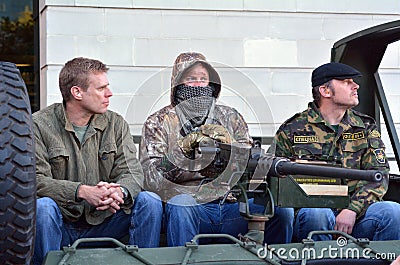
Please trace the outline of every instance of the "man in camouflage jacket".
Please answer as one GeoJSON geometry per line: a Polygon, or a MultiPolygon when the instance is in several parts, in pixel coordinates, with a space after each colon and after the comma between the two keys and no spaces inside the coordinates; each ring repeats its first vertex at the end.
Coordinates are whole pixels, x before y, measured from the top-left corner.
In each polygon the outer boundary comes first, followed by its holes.
{"type": "Polygon", "coordinates": [[[143,172],[136,155],[136,149],[127,123],[120,115],[107,109],[112,95],[107,78],[107,67],[101,61],[84,58],[75,58],[65,64],[60,73],[59,82],[64,102],[54,104],[33,114],[34,129],[36,145],[37,205],[36,235],[34,257],[34,264],[41,264],[47,252],[72,244],[76,240],[83,237],[112,237],[119,239],[129,234],[129,243],[145,247],[158,247],[162,209],[162,204],[157,200],[151,200],[149,194],[141,191],[143,184],[143,172]]]}
{"type": "MultiPolygon", "coordinates": [[[[209,166],[212,162],[193,150],[200,145],[212,145],[215,140],[226,143],[236,142],[245,145],[252,145],[252,140],[249,134],[247,125],[242,116],[233,108],[215,103],[221,89],[221,82],[218,74],[201,53],[181,53],[175,61],[171,79],[171,104],[152,114],[146,121],[143,127],[140,159],[144,170],[146,189],[157,193],[166,204],[165,210],[168,246],[180,246],[191,240],[198,233],[225,233],[236,236],[240,233],[245,234],[247,230],[247,222],[240,216],[238,204],[229,194],[231,186],[222,184],[226,178],[221,175],[214,175],[209,166]],[[208,177],[215,180],[203,182],[208,177]]],[[[275,217],[266,224],[265,240],[269,243],[284,243],[291,241],[292,233],[293,209],[281,209],[277,208],[275,217]]],[[[260,212],[264,210],[263,206],[252,203],[250,209],[260,212]]]]}
{"type": "MultiPolygon", "coordinates": [[[[343,167],[357,169],[376,169],[388,173],[389,167],[385,154],[385,148],[374,120],[366,115],[350,109],[359,104],[357,91],[360,86],[352,79],[361,75],[357,70],[347,65],[336,63],[328,63],[317,68],[312,72],[313,102],[309,103],[308,109],[291,117],[280,127],[275,136],[275,156],[330,161],[340,161],[343,167]]],[[[393,202],[383,202],[382,198],[388,187],[388,179],[386,175],[381,182],[371,182],[360,180],[346,180],[351,201],[346,209],[303,208],[298,211],[294,228],[294,237],[299,240],[306,238],[309,232],[315,230],[337,230],[345,232],[359,238],[368,238],[372,240],[381,240],[400,239],[400,205],[393,202]]],[[[322,240],[331,239],[329,235],[316,235],[314,239],[322,240]]]]}

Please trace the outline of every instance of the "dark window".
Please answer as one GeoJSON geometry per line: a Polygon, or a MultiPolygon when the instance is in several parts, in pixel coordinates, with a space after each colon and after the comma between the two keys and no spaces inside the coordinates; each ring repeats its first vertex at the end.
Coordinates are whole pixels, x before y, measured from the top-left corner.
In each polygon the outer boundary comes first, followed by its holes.
{"type": "Polygon", "coordinates": [[[38,38],[37,15],[35,17],[33,9],[37,9],[37,1],[31,0],[0,0],[0,60],[15,63],[19,69],[24,80],[28,91],[31,103],[32,111],[33,112],[39,109],[39,96],[38,53],[38,47],[37,43],[38,38]]]}

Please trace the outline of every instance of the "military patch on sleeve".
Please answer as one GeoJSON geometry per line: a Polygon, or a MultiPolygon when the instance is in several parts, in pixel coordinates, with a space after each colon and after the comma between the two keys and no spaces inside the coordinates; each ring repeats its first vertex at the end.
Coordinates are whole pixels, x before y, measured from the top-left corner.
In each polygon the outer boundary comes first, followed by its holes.
{"type": "Polygon", "coordinates": [[[375,156],[378,163],[384,164],[386,161],[386,157],[385,153],[383,149],[375,149],[373,152],[375,156]]]}
{"type": "Polygon", "coordinates": [[[318,136],[300,136],[296,135],[295,137],[294,135],[294,143],[318,143],[319,141],[319,140],[318,136]]]}
{"type": "Polygon", "coordinates": [[[370,132],[370,136],[373,138],[378,138],[382,135],[378,132],[380,131],[374,130],[370,132]]]}

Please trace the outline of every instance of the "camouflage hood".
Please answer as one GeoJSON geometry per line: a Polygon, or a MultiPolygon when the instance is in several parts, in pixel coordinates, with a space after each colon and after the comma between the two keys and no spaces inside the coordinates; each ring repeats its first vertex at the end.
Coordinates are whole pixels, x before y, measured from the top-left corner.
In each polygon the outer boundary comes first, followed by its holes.
{"type": "Polygon", "coordinates": [[[196,64],[200,63],[207,69],[209,73],[210,83],[209,85],[214,88],[213,96],[217,99],[219,95],[221,90],[221,81],[219,75],[215,69],[207,62],[205,57],[203,54],[195,52],[188,52],[184,53],[181,53],[176,59],[174,63],[171,79],[171,95],[170,97],[171,103],[174,107],[176,104],[175,99],[176,87],[182,83],[181,80],[185,72],[187,71],[196,64]]]}

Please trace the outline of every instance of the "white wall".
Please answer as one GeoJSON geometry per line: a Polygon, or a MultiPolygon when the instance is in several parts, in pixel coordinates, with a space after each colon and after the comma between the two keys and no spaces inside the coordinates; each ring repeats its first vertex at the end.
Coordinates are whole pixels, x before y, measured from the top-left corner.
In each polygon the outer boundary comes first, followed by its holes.
{"type": "MultiPolygon", "coordinates": [[[[61,100],[57,79],[60,68],[68,60],[77,56],[83,56],[100,59],[110,67],[109,78],[114,94],[109,108],[124,115],[130,124],[132,133],[139,135],[146,116],[169,102],[169,91],[170,67],[178,53],[186,51],[200,51],[219,69],[224,87],[220,100],[237,108],[248,121],[252,136],[272,136],[277,126],[296,112],[303,110],[311,99],[310,76],[313,68],[330,60],[330,49],[336,41],[358,31],[383,23],[400,19],[400,1],[394,0],[225,0],[40,0],[41,79],[42,107],[61,100]]],[[[394,103],[400,100],[399,78],[400,66],[398,44],[391,44],[382,64],[381,76],[392,106],[392,115],[398,127],[400,123],[400,106],[394,103]]]]}

